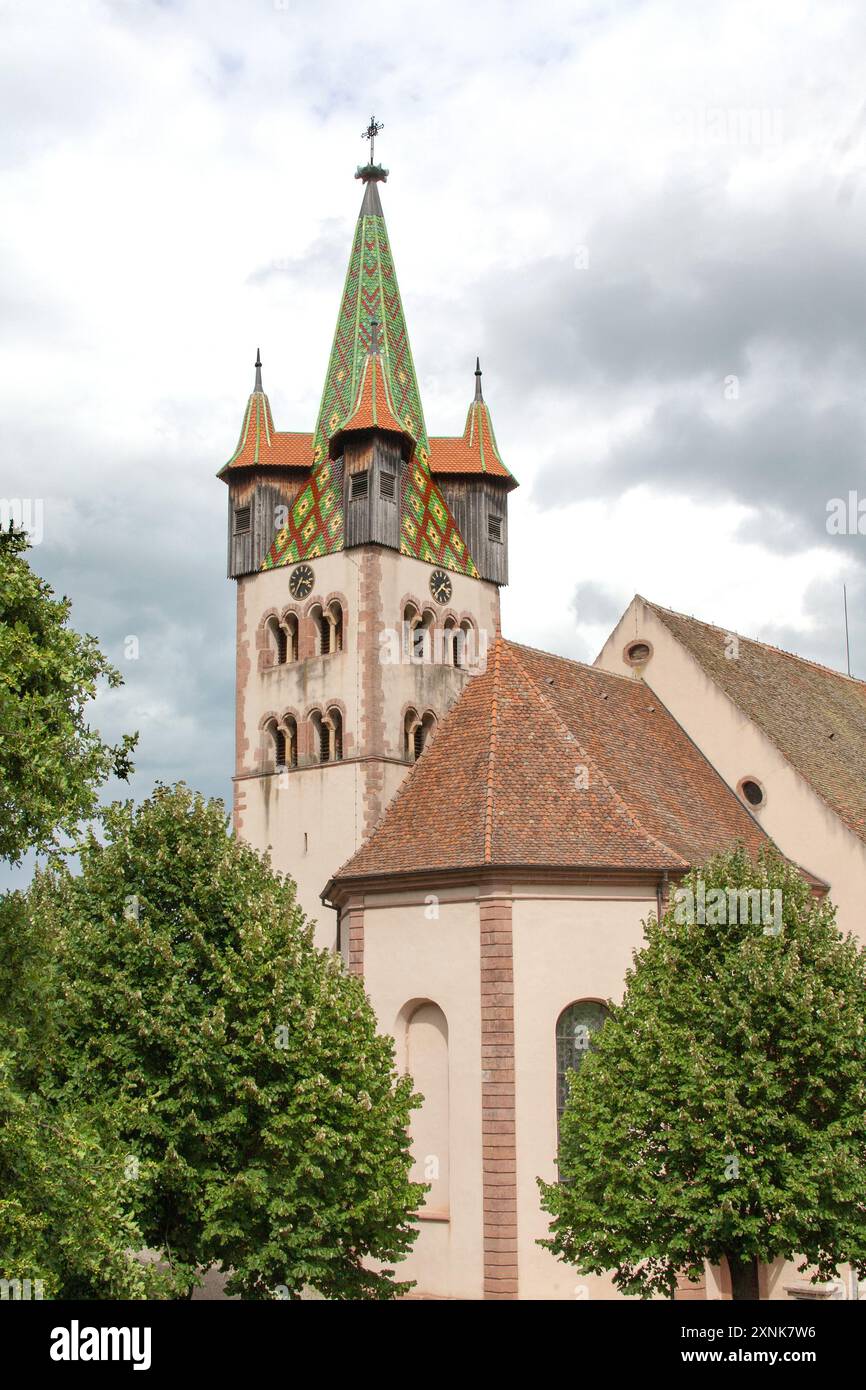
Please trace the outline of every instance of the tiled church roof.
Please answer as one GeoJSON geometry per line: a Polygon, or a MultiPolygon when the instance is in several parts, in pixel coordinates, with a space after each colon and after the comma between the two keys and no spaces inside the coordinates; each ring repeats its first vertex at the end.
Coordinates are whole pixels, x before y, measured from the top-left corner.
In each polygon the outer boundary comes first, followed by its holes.
{"type": "Polygon", "coordinates": [[[731,632],[643,601],[739,709],[753,721],[811,787],[859,838],[866,840],[866,683],[769,645],[738,636],[739,649],[736,661],[724,655],[731,632]]]}
{"type": "Polygon", "coordinates": [[[474,677],[391,802],[380,824],[335,877],[337,882],[379,875],[493,866],[560,868],[681,870],[740,840],[753,852],[768,841],[761,828],[645,684],[498,639],[484,673],[474,677]]]}

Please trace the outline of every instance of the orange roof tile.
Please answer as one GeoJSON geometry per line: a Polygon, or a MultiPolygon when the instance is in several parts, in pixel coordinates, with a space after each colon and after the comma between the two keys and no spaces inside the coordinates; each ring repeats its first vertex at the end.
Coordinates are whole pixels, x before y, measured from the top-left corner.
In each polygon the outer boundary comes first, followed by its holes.
{"type": "Polygon", "coordinates": [[[404,424],[399,421],[394,410],[386,374],[382,366],[381,358],[377,350],[371,350],[364,359],[359,386],[354,405],[347,416],[331,433],[331,442],[348,430],[378,429],[403,435],[414,444],[416,438],[410,416],[404,424]]]}
{"type": "Polygon", "coordinates": [[[768,841],[761,828],[657,698],[644,684],[499,639],[490,655],[487,670],[473,678],[389,806],[380,824],[334,878],[336,883],[371,876],[490,866],[555,868],[681,870],[740,840],[753,852],[768,841]]]}
{"type": "Polygon", "coordinates": [[[223,477],[230,470],[255,466],[266,466],[308,469],[312,467],[312,433],[275,432],[268,396],[262,391],[256,390],[249,397],[236,451],[216,476],[223,477]]]}
{"type": "Polygon", "coordinates": [[[514,485],[514,480],[509,471],[495,455],[488,458],[485,466],[479,451],[468,443],[465,437],[431,437],[429,467],[434,474],[467,474],[471,475],[486,474],[508,480],[514,485]]]}

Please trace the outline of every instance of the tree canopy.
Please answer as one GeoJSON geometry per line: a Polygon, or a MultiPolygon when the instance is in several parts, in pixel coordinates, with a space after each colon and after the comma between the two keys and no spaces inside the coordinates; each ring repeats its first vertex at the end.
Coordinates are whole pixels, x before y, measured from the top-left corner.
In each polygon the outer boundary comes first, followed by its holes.
{"type": "Polygon", "coordinates": [[[44,851],[55,845],[59,833],[73,834],[79,823],[95,813],[99,788],[111,774],[127,779],[135,736],[126,734],[117,746],[107,745],[86,721],[86,710],[102,678],[112,687],[123,683],[120,674],[105,658],[94,637],[77,633],[69,624],[70,600],[54,598],[53,589],[32,570],[25,556],[29,543],[24,532],[0,529],[0,857],[18,863],[26,850],[44,851]]]}
{"type": "Polygon", "coordinates": [[[392,1041],[380,1035],[361,983],[345,973],[338,958],[315,948],[291,882],[273,873],[267,861],[228,833],[223,806],[180,787],[161,787],[138,807],[116,804],[104,813],[104,844],[91,834],[80,852],[81,875],[54,870],[37,880],[31,904],[60,939],[61,994],[57,1049],[66,1097],[104,1109],[136,1161],[135,1210],[146,1241],[170,1257],[176,1276],[191,1285],[196,1267],[215,1261],[232,1272],[228,1290],[249,1298],[293,1297],[307,1284],[330,1297],[391,1297],[403,1290],[388,1265],[405,1257],[415,1236],[411,1221],[425,1188],[410,1182],[408,1123],[413,1103],[411,1081],[394,1073],[392,1041]]]}
{"type": "Polygon", "coordinates": [[[701,1277],[704,1263],[727,1259],[735,1277],[773,1259],[801,1257],[817,1279],[834,1279],[839,1264],[851,1260],[863,1278],[866,1265],[866,957],[852,937],[841,938],[830,901],[817,901],[797,869],[770,850],[755,863],[739,848],[692,872],[661,921],[645,921],[646,944],[635,955],[622,1004],[614,1008],[572,1080],[560,1134],[559,1183],[540,1183],[543,1205],[552,1217],[547,1248],[584,1273],[612,1271],[615,1284],[628,1295],[672,1294],[679,1274],[701,1277]],[[755,891],[766,893],[770,913],[755,914],[755,891]]]}

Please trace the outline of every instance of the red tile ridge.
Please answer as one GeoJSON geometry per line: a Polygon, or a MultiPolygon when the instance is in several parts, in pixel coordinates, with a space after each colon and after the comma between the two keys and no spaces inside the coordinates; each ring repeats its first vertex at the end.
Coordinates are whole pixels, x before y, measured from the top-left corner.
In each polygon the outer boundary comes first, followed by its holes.
{"type": "Polygon", "coordinates": [[[541,648],[530,647],[526,644],[506,639],[510,648],[520,651],[524,650],[572,666],[581,668],[614,681],[623,681],[632,686],[638,683],[633,675],[625,675],[621,673],[610,671],[591,662],[586,662],[541,648]]]}
{"type": "Polygon", "coordinates": [[[662,606],[637,593],[635,597],[660,616],[663,622],[665,613],[727,636],[735,636],[743,641],[762,648],[855,685],[866,686],[866,681],[825,665],[799,654],[750,636],[740,633],[729,627],[721,627],[714,623],[662,606]]]}

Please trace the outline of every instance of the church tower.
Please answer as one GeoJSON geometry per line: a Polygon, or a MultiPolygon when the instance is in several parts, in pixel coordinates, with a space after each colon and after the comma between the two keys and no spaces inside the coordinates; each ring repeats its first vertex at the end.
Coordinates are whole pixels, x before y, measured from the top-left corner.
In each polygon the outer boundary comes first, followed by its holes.
{"type": "Polygon", "coordinates": [[[374,162],[356,171],[364,186],[319,412],[312,433],[278,432],[264,391],[260,355],[237,448],[219,474],[229,488],[228,573],[237,585],[235,831],[258,849],[270,849],[274,867],[296,879],[302,909],[318,919],[317,942],[336,946],[336,924],[319,897],[330,878],[374,829],[413,762],[422,756],[440,721],[474,675],[483,670],[499,629],[499,586],[507,581],[507,496],[516,484],[499,454],[476,360],[475,391],[462,437],[428,438],[379,190],[388,172],[374,162]]]}

